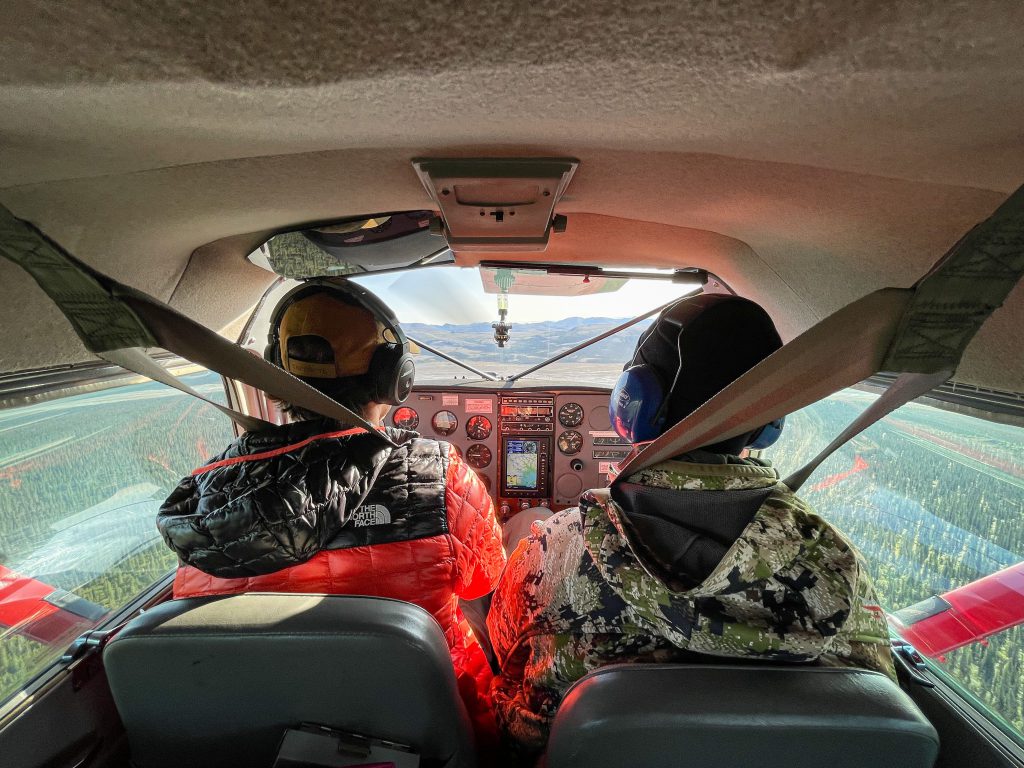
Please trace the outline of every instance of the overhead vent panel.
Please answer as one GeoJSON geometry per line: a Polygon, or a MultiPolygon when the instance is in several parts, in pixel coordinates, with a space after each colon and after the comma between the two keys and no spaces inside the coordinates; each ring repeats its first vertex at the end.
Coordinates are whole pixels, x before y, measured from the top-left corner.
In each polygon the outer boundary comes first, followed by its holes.
{"type": "Polygon", "coordinates": [[[469,159],[418,158],[413,160],[413,166],[441,214],[436,230],[445,236],[453,250],[502,251],[514,250],[543,251],[546,247],[552,230],[563,231],[566,219],[555,214],[555,207],[570,182],[579,162],[573,158],[491,158],[469,159]]]}

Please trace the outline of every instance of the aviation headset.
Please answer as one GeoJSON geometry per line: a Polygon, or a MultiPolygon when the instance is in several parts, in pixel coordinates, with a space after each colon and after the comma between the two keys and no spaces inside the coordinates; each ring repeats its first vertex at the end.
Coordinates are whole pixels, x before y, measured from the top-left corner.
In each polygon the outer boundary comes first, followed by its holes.
{"type": "Polygon", "coordinates": [[[309,280],[286,293],[278,303],[271,316],[269,342],[265,352],[265,360],[283,368],[280,339],[280,325],[286,310],[299,299],[318,293],[325,293],[336,296],[347,303],[355,305],[368,311],[390,331],[396,341],[379,344],[372,357],[369,368],[365,374],[357,374],[351,378],[366,380],[370,398],[375,402],[398,405],[407,399],[411,391],[415,376],[415,363],[409,349],[409,342],[392,310],[370,291],[354,283],[344,280],[309,280]]]}
{"type": "MultiPolygon", "coordinates": [[[[639,338],[633,358],[620,375],[612,391],[609,403],[609,415],[612,426],[617,434],[633,443],[652,441],[665,431],[669,405],[683,369],[682,348],[683,333],[692,320],[710,307],[724,301],[735,300],[731,295],[705,294],[685,300],[684,312],[673,315],[679,303],[663,311],[655,323],[639,338]],[[676,336],[677,370],[671,383],[665,382],[661,373],[644,358],[643,351],[662,323],[678,328],[676,336]]],[[[784,416],[759,428],[748,437],[747,448],[764,449],[774,444],[780,436],[785,422],[784,416]]]]}

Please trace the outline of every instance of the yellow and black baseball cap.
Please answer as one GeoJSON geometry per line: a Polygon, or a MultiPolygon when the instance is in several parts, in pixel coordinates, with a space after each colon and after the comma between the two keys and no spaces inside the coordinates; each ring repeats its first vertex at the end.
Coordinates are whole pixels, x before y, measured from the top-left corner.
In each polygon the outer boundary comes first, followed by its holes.
{"type": "MultiPolygon", "coordinates": [[[[359,376],[369,372],[374,354],[381,345],[399,343],[393,331],[381,322],[367,309],[325,292],[317,292],[294,301],[285,310],[279,323],[280,365],[295,376],[326,379],[359,376]]],[[[419,350],[410,341],[409,351],[416,354],[419,350]]]]}

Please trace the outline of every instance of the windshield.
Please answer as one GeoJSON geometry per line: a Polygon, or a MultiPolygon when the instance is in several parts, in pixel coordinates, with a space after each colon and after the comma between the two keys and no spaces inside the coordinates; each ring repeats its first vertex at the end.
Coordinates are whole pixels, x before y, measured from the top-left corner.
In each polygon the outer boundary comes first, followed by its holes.
{"type": "MultiPolygon", "coordinates": [[[[408,336],[423,345],[416,361],[418,384],[448,384],[480,379],[470,372],[428,351],[425,346],[456,358],[499,379],[507,379],[585,341],[606,332],[634,318],[701,289],[697,281],[688,284],[655,279],[611,279],[578,275],[547,274],[536,270],[506,270],[441,266],[388,274],[358,277],[353,280],[370,289],[394,310],[408,336]]],[[[529,380],[611,387],[633,352],[638,335],[650,324],[646,319],[523,378],[529,380]]]]}

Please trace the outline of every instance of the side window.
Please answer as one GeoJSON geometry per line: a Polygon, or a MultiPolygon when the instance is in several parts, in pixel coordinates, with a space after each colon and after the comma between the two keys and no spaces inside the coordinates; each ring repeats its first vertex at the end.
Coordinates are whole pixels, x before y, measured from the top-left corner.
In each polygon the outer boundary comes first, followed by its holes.
{"type": "MultiPolygon", "coordinates": [[[[909,640],[933,659],[935,671],[948,676],[1019,734],[1024,731],[1024,529],[1024,429],[911,402],[848,443],[821,466],[800,492],[816,511],[846,533],[865,556],[881,602],[898,630],[905,623],[909,640]],[[1002,575],[982,583],[978,581],[997,572],[1002,575]],[[959,630],[951,635],[950,624],[959,630]]],[[[849,389],[790,416],[780,441],[764,454],[785,474],[804,464],[874,400],[875,395],[849,389]]]]}
{"type": "MultiPolygon", "coordinates": [[[[168,573],[176,563],[172,552],[163,544],[155,527],[156,510],[181,477],[222,449],[233,437],[231,422],[209,405],[158,383],[127,378],[118,385],[0,411],[0,704],[50,666],[77,635],[94,627],[168,573]]],[[[216,399],[225,399],[220,376],[193,366],[179,373],[191,386],[216,399]]]]}

